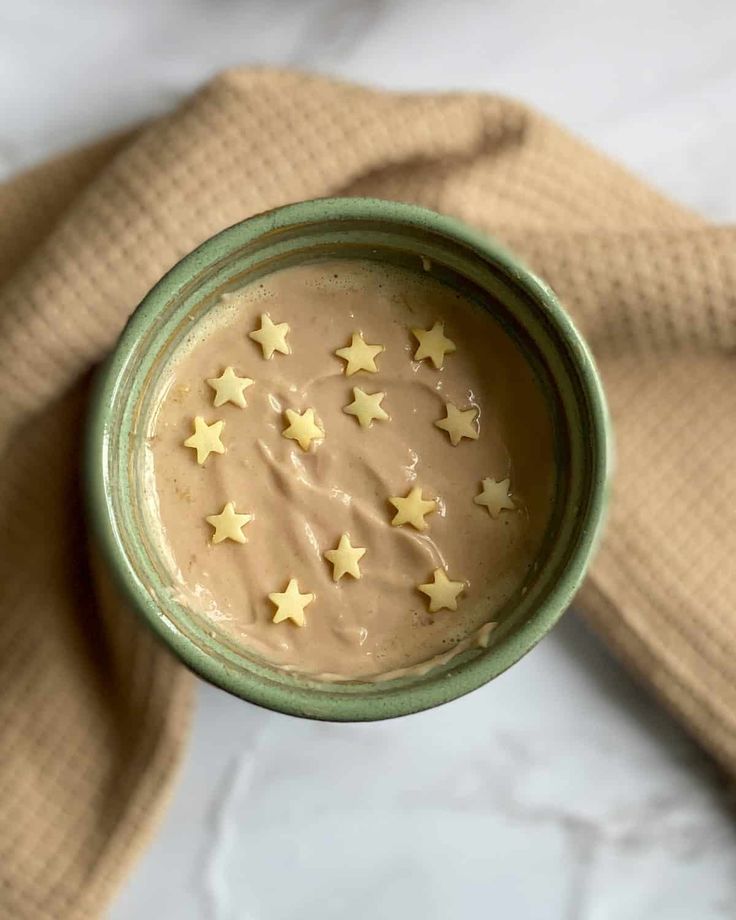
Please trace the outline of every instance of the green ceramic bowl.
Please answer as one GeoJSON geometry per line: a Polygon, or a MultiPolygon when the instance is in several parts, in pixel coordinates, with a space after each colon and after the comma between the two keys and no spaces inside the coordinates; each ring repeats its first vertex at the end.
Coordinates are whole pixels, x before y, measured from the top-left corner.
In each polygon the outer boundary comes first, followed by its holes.
{"type": "Polygon", "coordinates": [[[334,720],[376,720],[424,710],[463,695],[494,678],[531,649],[564,612],[582,580],[603,520],[609,459],[609,426],[601,385],[588,350],[551,290],[494,242],[454,220],[420,208],[381,200],[344,198],[300,202],[246,220],[213,237],[179,262],[150,292],[133,315],[97,380],[89,416],[86,479],[89,515],[95,545],[125,604],[133,608],[184,663],[212,683],[258,705],[304,717],[334,720]],[[222,294],[273,270],[307,260],[361,257],[430,271],[432,275],[486,305],[517,341],[538,374],[554,417],[559,481],[552,520],[536,568],[526,585],[500,614],[488,648],[470,650],[424,674],[380,682],[325,683],[283,671],[237,646],[172,598],[165,567],[142,514],[144,485],[140,470],[157,375],[175,347],[222,294]]]}

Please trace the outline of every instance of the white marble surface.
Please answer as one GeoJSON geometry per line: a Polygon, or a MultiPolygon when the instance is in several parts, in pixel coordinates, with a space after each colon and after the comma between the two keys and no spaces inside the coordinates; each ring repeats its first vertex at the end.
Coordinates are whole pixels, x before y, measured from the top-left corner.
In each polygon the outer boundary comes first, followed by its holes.
{"type": "MultiPolygon", "coordinates": [[[[713,770],[671,721],[635,686],[572,615],[536,651],[492,685],[437,711],[386,724],[351,726],[309,724],[258,710],[202,685],[192,746],[171,808],[156,839],[110,912],[113,920],[158,918],[230,920],[348,920],[496,917],[532,920],[704,920],[736,917],[736,833],[729,801],[713,770]]],[[[399,88],[483,88],[522,97],[556,116],[674,196],[718,220],[736,218],[736,8],[731,0],[444,2],[440,0],[273,0],[260,3],[229,0],[22,0],[0,0],[0,173],[8,174],[57,150],[165,109],[221,66],[264,61],[319,70],[399,88]]]]}

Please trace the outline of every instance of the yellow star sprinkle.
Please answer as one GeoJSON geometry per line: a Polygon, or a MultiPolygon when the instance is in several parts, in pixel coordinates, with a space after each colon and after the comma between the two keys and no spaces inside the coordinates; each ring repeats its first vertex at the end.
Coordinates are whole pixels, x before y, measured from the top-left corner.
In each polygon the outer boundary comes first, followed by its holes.
{"type": "Polygon", "coordinates": [[[442,609],[457,610],[457,598],[465,589],[465,583],[451,581],[443,570],[438,568],[433,572],[433,582],[417,586],[418,590],[429,597],[429,611],[433,613],[442,609]]]}
{"type": "Polygon", "coordinates": [[[221,454],[226,452],[220,438],[224,423],[221,419],[208,426],[201,415],[194,418],[194,433],[184,442],[184,446],[194,448],[197,453],[197,462],[202,466],[211,452],[221,454]]]}
{"type": "Polygon", "coordinates": [[[234,503],[228,501],[220,514],[207,516],[205,519],[215,530],[211,541],[216,544],[228,539],[241,543],[247,542],[246,538],[241,529],[253,519],[253,515],[236,513],[234,503]]]}
{"type": "Polygon", "coordinates": [[[391,497],[387,500],[396,507],[397,513],[391,522],[392,526],[399,526],[403,524],[408,524],[421,531],[427,529],[426,515],[436,511],[437,505],[436,500],[422,500],[422,489],[415,486],[406,497],[391,497]]]}
{"type": "Polygon", "coordinates": [[[333,581],[338,582],[344,575],[348,574],[357,579],[361,577],[358,561],[366,554],[366,548],[352,547],[348,533],[344,533],[341,537],[337,548],[325,552],[324,556],[333,566],[333,581]]]}
{"type": "Polygon", "coordinates": [[[269,599],[277,608],[276,612],[273,617],[273,622],[278,623],[290,618],[296,625],[301,627],[305,626],[304,610],[314,599],[314,593],[300,594],[297,580],[291,578],[284,593],[272,593],[268,594],[269,599]]]}
{"type": "Polygon", "coordinates": [[[359,388],[353,387],[354,402],[342,409],[345,413],[355,416],[362,427],[371,427],[373,420],[388,420],[389,416],[380,404],[385,396],[384,392],[369,394],[359,388]]]}
{"type": "Polygon", "coordinates": [[[424,330],[412,327],[412,334],[417,338],[419,345],[414,356],[415,361],[430,359],[436,369],[442,368],[445,354],[455,352],[456,348],[455,343],[444,335],[444,326],[442,322],[436,321],[430,330],[424,330]]]}
{"type": "Polygon", "coordinates": [[[261,324],[260,329],[250,332],[249,337],[261,345],[264,359],[271,359],[274,353],[290,354],[291,350],[286,341],[286,337],[290,330],[289,324],[285,323],[274,324],[268,314],[264,313],[260,316],[261,324]]]}
{"type": "Polygon", "coordinates": [[[214,400],[214,406],[218,407],[229,402],[242,408],[247,405],[243,390],[253,385],[254,381],[248,377],[241,378],[236,375],[232,366],[227,366],[219,378],[208,378],[206,382],[215,391],[214,400]]]}
{"type": "Polygon", "coordinates": [[[493,519],[497,518],[503,510],[515,510],[516,506],[509,494],[510,479],[507,478],[501,481],[497,481],[491,478],[484,478],[482,481],[482,492],[474,498],[474,502],[479,505],[487,507],[488,512],[493,519]]]}
{"type": "Polygon", "coordinates": [[[312,441],[322,441],[325,436],[325,431],[316,423],[313,409],[307,408],[302,414],[290,409],[284,410],[290,425],[281,432],[285,438],[296,440],[304,451],[308,451],[312,441]]]}
{"type": "Polygon", "coordinates": [[[347,362],[345,369],[346,376],[350,376],[362,370],[372,373],[377,373],[378,369],[375,362],[376,357],[385,350],[384,345],[370,345],[365,342],[361,333],[353,333],[351,345],[337,350],[335,354],[347,362]]]}
{"type": "Polygon", "coordinates": [[[434,422],[436,427],[447,432],[453,446],[457,446],[462,438],[468,438],[474,440],[478,439],[479,432],[474,423],[477,417],[477,409],[461,410],[451,403],[446,403],[446,418],[434,422]]]}

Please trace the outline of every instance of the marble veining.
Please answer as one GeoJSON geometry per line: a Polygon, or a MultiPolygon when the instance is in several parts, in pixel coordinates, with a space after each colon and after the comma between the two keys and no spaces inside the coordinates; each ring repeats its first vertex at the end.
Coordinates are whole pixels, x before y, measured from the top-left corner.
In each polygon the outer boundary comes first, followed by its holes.
{"type": "MultiPolygon", "coordinates": [[[[215,818],[206,834],[206,856],[187,881],[189,897],[206,906],[187,915],[224,919],[245,917],[421,917],[474,916],[479,905],[497,903],[511,916],[596,920],[609,917],[729,918],[736,909],[736,838],[726,794],[719,788],[715,772],[656,706],[640,698],[640,692],[572,616],[537,651],[493,685],[439,710],[391,723],[345,726],[303,722],[248,709],[208,688],[203,698],[217,697],[229,711],[239,743],[227,746],[218,782],[203,787],[205,760],[186,769],[181,797],[207,795],[215,818]]],[[[195,750],[212,750],[199,721],[195,750]]]]}
{"type": "Polygon", "coordinates": [[[239,917],[243,920],[250,920],[254,916],[246,907],[252,896],[247,894],[245,902],[241,907],[233,903],[230,891],[227,858],[223,855],[238,847],[239,812],[233,807],[234,803],[240,803],[247,796],[256,768],[256,743],[234,755],[222,783],[216,787],[216,795],[212,801],[211,812],[210,834],[204,836],[201,856],[203,867],[199,877],[201,890],[202,916],[217,918],[239,917]]]}

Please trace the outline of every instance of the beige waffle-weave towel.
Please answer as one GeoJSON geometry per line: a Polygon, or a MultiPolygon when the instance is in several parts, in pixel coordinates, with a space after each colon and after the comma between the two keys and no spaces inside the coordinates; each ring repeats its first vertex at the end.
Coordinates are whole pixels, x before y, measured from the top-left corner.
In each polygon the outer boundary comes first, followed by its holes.
{"type": "Polygon", "coordinates": [[[716,228],[670,202],[533,111],[514,102],[486,95],[392,95],[291,73],[243,70],[225,73],[166,119],[30,172],[0,188],[0,592],[0,915],[6,918],[88,917],[100,913],[151,828],[184,745],[192,680],[131,616],[104,602],[91,585],[79,498],[79,448],[89,370],[107,353],[142,295],[174,262],[207,237],[246,216],[290,201],[324,195],[368,195],[416,202],[462,219],[504,240],[554,286],[588,337],[603,371],[617,428],[619,468],[608,534],[580,602],[589,618],[622,659],[637,672],[727,770],[736,771],[736,461],[736,308],[736,233],[716,228]]]}

